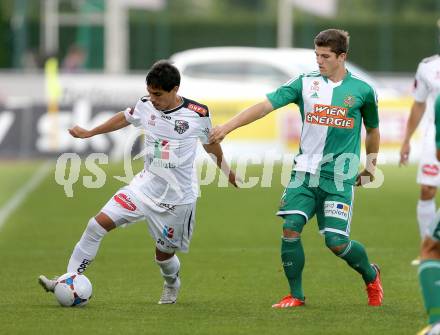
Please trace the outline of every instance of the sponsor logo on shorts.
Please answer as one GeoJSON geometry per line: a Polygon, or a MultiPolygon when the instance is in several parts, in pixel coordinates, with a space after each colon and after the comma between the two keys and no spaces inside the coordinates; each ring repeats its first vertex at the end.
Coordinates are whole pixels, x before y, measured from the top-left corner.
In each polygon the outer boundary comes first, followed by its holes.
{"type": "Polygon", "coordinates": [[[136,210],[136,206],[126,194],[122,193],[119,193],[114,196],[114,200],[120,205],[124,208],[128,210],[132,211],[136,210]]]}
{"type": "Polygon", "coordinates": [[[176,207],[176,205],[174,205],[163,203],[159,203],[158,205],[159,207],[167,209],[169,211],[174,211],[176,207]]]}
{"type": "Polygon", "coordinates": [[[344,220],[347,220],[349,215],[350,207],[349,205],[340,202],[332,201],[325,201],[324,204],[324,216],[327,217],[332,217],[344,220]]]}
{"type": "Polygon", "coordinates": [[[156,244],[161,245],[161,246],[166,248],[169,249],[178,249],[179,247],[170,244],[160,238],[158,238],[156,242],[156,244]]]}
{"type": "Polygon", "coordinates": [[[163,229],[163,236],[169,239],[172,239],[174,235],[174,229],[173,227],[169,227],[165,225],[163,229]]]}
{"type": "Polygon", "coordinates": [[[426,164],[422,166],[422,172],[424,175],[431,176],[436,176],[440,173],[438,165],[434,164],[426,164]]]}

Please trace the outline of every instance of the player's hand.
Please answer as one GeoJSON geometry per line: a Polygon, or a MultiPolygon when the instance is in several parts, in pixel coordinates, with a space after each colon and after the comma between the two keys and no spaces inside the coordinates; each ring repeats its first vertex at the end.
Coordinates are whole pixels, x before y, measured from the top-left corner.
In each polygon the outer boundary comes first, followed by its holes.
{"type": "Polygon", "coordinates": [[[70,135],[76,138],[87,138],[92,136],[93,135],[90,131],[78,126],[74,126],[73,128],[68,129],[70,135]]]}
{"type": "Polygon", "coordinates": [[[217,144],[221,142],[224,139],[228,132],[226,130],[224,126],[217,126],[213,128],[212,128],[209,134],[209,138],[208,136],[209,142],[211,144],[217,144]]]}
{"type": "Polygon", "coordinates": [[[234,187],[239,188],[239,184],[241,184],[243,182],[241,178],[236,175],[234,171],[230,170],[228,178],[230,184],[231,183],[234,187]]]}
{"type": "Polygon", "coordinates": [[[409,157],[410,151],[410,143],[405,141],[402,145],[400,152],[400,157],[399,166],[406,165],[407,165],[409,157]]]}
{"type": "Polygon", "coordinates": [[[364,169],[364,170],[360,172],[356,179],[355,187],[356,186],[362,186],[369,183],[374,181],[374,175],[370,172],[368,170],[364,169]]]}

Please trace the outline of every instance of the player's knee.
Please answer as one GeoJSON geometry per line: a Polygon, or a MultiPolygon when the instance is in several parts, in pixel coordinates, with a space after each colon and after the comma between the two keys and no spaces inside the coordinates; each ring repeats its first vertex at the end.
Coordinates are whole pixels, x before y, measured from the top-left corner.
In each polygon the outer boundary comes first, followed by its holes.
{"type": "Polygon", "coordinates": [[[435,197],[437,188],[433,186],[426,185],[422,185],[421,188],[420,200],[430,200],[434,198],[435,197]]]}
{"type": "Polygon", "coordinates": [[[421,249],[421,258],[424,259],[440,259],[440,242],[432,239],[428,237],[426,237],[423,241],[421,249]]]}
{"type": "Polygon", "coordinates": [[[156,248],[155,252],[156,260],[160,262],[165,261],[173,257],[175,253],[174,252],[170,252],[170,253],[162,251],[157,248],[156,248]]]}
{"type": "Polygon", "coordinates": [[[116,226],[112,219],[107,215],[101,212],[93,218],[90,220],[95,219],[97,223],[108,232],[109,231],[115,228],[116,228],[116,226]]]}
{"type": "Polygon", "coordinates": [[[290,215],[286,217],[283,226],[283,237],[288,238],[295,238],[299,237],[306,222],[304,216],[300,215],[290,215]]]}
{"type": "Polygon", "coordinates": [[[326,231],[325,234],[325,243],[328,248],[335,254],[339,256],[339,255],[343,254],[349,243],[349,239],[346,235],[345,237],[344,235],[326,231]]]}
{"type": "Polygon", "coordinates": [[[289,229],[283,229],[283,237],[286,238],[295,238],[300,237],[300,233],[289,229]]]}

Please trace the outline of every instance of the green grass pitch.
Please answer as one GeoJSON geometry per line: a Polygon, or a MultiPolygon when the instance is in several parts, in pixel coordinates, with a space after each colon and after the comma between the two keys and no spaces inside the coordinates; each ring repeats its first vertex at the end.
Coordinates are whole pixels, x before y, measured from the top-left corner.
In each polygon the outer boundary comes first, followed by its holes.
{"type": "MultiPolygon", "coordinates": [[[[79,183],[74,186],[74,198],[65,197],[62,187],[56,184],[52,172],[44,181],[9,218],[0,231],[0,334],[9,334],[187,334],[415,334],[426,322],[417,276],[417,269],[408,264],[418,254],[419,238],[415,212],[418,190],[415,180],[415,167],[382,166],[386,180],[380,189],[357,189],[351,237],[365,244],[371,261],[381,265],[386,300],[381,308],[368,307],[362,278],[327,249],[313,219],[304,229],[303,236],[306,259],[303,282],[307,301],[307,307],[274,311],[270,306],[288,292],[280,260],[281,220],[274,215],[282,192],[278,169],[274,175],[272,187],[247,189],[219,188],[215,185],[203,186],[197,209],[197,223],[189,254],[180,254],[182,287],[177,305],[158,306],[157,301],[161,293],[162,280],[154,260],[154,244],[143,222],[114,231],[105,238],[95,261],[86,273],[94,285],[94,297],[86,308],[60,308],[51,294],[45,293],[37,283],[38,274],[54,275],[64,273],[68,259],[87,222],[122,184],[110,176],[122,174],[122,165],[111,165],[106,168],[107,180],[102,189],[86,189],[79,183]]],[[[32,174],[39,163],[5,163],[0,168],[0,208],[32,174]]],[[[255,167],[250,170],[253,176],[258,176],[261,168],[255,167]]]]}

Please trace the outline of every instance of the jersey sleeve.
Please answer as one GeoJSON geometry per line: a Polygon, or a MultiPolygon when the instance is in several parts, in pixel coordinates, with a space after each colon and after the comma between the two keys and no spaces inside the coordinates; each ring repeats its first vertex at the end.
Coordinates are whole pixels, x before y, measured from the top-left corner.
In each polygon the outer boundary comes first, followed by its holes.
{"type": "Polygon", "coordinates": [[[435,101],[435,107],[434,105],[435,111],[435,127],[436,133],[435,137],[436,145],[437,150],[440,150],[440,95],[438,95],[435,101]]]}
{"type": "Polygon", "coordinates": [[[124,112],[125,117],[127,121],[128,122],[132,124],[136,127],[140,127],[142,124],[142,115],[140,111],[140,104],[142,104],[142,102],[140,100],[133,109],[133,107],[129,108],[127,108],[124,112]]]}
{"type": "Polygon", "coordinates": [[[365,127],[370,128],[378,128],[379,124],[378,104],[377,95],[374,89],[370,85],[368,90],[366,94],[364,103],[361,108],[361,112],[363,120],[365,127]]]}
{"type": "Polygon", "coordinates": [[[418,67],[414,80],[413,95],[414,100],[418,102],[425,102],[428,96],[429,92],[429,88],[428,84],[424,75],[423,76],[424,68],[423,63],[420,63],[418,67]]]}
{"type": "Polygon", "coordinates": [[[212,124],[210,116],[204,116],[206,117],[202,117],[198,120],[200,120],[199,136],[198,136],[202,144],[209,144],[209,138],[208,140],[209,133],[212,128],[212,124]]]}
{"type": "Polygon", "coordinates": [[[276,90],[272,92],[267,94],[266,96],[272,105],[274,109],[280,108],[290,103],[294,103],[298,104],[301,98],[302,92],[302,75],[289,81],[280,87],[276,90]]]}

